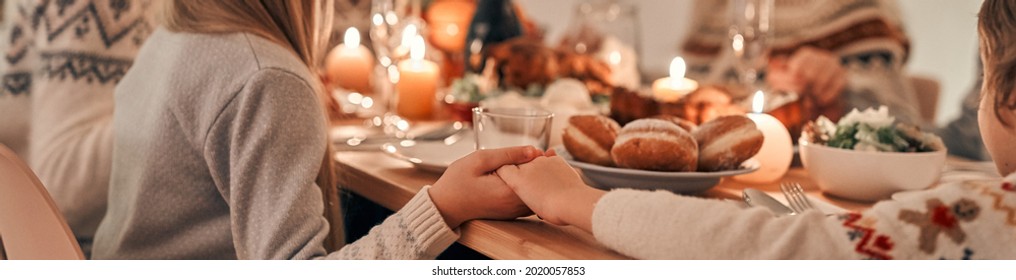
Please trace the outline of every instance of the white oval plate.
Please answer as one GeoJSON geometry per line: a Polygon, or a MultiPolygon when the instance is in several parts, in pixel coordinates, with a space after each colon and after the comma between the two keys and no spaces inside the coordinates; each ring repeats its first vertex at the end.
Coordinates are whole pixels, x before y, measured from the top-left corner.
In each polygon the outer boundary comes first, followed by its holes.
{"type": "Polygon", "coordinates": [[[617,188],[623,188],[653,190],[666,190],[677,193],[689,194],[707,190],[718,184],[722,178],[735,175],[750,173],[759,169],[759,163],[754,159],[744,162],[740,169],[714,172],[666,172],[619,168],[603,166],[577,161],[568,152],[563,146],[559,146],[554,148],[558,155],[563,157],[569,164],[581,170],[588,184],[597,188],[607,190],[617,188]]]}
{"type": "Polygon", "coordinates": [[[441,141],[413,141],[409,140],[405,141],[386,143],[380,147],[387,154],[392,157],[410,162],[415,167],[421,170],[439,173],[443,173],[451,163],[467,155],[475,150],[475,139],[471,131],[465,131],[460,133],[461,138],[456,142],[448,145],[441,141]]]}

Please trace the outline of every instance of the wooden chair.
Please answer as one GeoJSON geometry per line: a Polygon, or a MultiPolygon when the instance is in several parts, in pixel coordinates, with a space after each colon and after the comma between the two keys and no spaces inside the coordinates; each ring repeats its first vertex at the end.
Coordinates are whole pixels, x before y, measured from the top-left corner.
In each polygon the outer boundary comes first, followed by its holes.
{"type": "Polygon", "coordinates": [[[937,113],[937,108],[940,97],[940,83],[936,80],[932,78],[923,76],[910,76],[909,79],[916,95],[921,116],[926,122],[934,123],[937,113]]]}
{"type": "Polygon", "coordinates": [[[81,248],[61,213],[45,188],[36,176],[16,154],[0,143],[0,259],[67,259],[80,260],[84,258],[81,248]]]}

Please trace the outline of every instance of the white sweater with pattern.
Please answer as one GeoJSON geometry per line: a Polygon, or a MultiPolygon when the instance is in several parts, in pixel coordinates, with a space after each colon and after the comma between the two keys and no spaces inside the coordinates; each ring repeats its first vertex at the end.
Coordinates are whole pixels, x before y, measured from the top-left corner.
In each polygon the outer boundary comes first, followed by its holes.
{"type": "Polygon", "coordinates": [[[133,59],[152,28],[152,5],[151,1],[82,0],[72,1],[10,0],[11,16],[0,38],[4,58],[0,60],[0,143],[9,146],[28,163],[52,196],[87,255],[94,234],[105,212],[112,153],[113,90],[132,64],[133,59]]]}
{"type": "Polygon", "coordinates": [[[601,242],[619,252],[636,258],[651,259],[1016,259],[1016,173],[1001,181],[971,181],[941,185],[929,190],[907,193],[894,200],[879,202],[865,212],[827,216],[816,210],[799,215],[778,217],[760,207],[743,209],[732,203],[720,203],[714,200],[680,196],[661,191],[655,192],[620,190],[610,192],[597,203],[593,217],[594,236],[601,242]]]}

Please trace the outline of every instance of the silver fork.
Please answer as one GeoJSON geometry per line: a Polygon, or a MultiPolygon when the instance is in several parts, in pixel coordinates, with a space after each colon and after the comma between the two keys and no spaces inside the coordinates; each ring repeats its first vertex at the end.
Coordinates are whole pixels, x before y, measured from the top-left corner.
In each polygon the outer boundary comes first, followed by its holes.
{"type": "Polygon", "coordinates": [[[791,208],[798,214],[803,212],[814,208],[808,199],[799,183],[783,183],[780,188],[786,199],[791,208]]]}

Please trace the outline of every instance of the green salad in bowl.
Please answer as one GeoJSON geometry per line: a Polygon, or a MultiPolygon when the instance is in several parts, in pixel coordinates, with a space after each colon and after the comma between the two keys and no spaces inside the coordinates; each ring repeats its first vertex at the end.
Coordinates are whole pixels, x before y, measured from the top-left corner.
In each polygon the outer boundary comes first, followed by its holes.
{"type": "Polygon", "coordinates": [[[902,123],[895,123],[895,118],[889,115],[888,110],[884,105],[875,110],[870,108],[863,111],[855,109],[835,123],[823,116],[805,126],[802,136],[807,142],[836,148],[860,151],[895,152],[930,152],[944,150],[944,144],[940,137],[930,133],[922,132],[918,126],[902,123]]]}
{"type": "Polygon", "coordinates": [[[937,181],[945,162],[946,150],[941,139],[933,134],[923,132],[916,126],[897,123],[885,107],[860,111],[854,110],[835,123],[824,117],[805,125],[800,141],[800,154],[803,165],[822,191],[828,194],[848,199],[871,202],[888,198],[895,192],[928,188],[937,181]]]}

